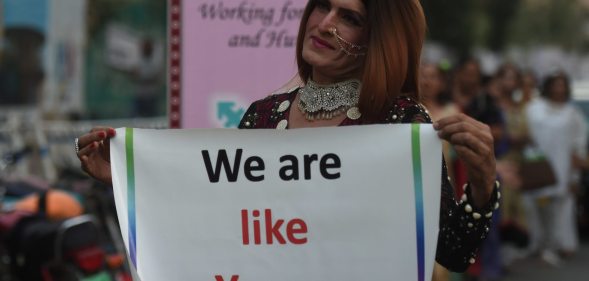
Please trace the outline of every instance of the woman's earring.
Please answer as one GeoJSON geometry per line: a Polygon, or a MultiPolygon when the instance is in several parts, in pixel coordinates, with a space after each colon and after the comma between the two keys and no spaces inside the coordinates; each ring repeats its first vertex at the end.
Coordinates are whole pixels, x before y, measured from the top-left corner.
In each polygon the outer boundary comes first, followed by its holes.
{"type": "Polygon", "coordinates": [[[333,27],[329,29],[332,35],[334,35],[339,46],[341,51],[345,53],[345,54],[349,56],[353,56],[357,58],[359,56],[363,56],[367,53],[362,50],[368,48],[364,45],[357,45],[347,41],[340,36],[337,32],[337,28],[333,27]]]}

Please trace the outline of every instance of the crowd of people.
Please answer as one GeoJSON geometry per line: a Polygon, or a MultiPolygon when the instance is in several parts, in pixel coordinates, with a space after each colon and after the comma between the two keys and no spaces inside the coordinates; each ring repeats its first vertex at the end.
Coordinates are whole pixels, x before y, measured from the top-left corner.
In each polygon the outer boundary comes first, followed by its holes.
{"type": "MultiPolygon", "coordinates": [[[[493,75],[482,75],[480,62],[473,58],[462,60],[454,69],[445,69],[434,63],[422,63],[420,84],[422,101],[434,121],[461,112],[489,125],[493,134],[498,176],[503,181],[502,196],[502,207],[493,218],[494,222],[491,233],[481,249],[481,260],[469,269],[469,275],[485,280],[499,280],[516,260],[525,257],[539,258],[550,266],[559,266],[578,251],[579,243],[576,218],[576,198],[582,189],[580,174],[587,169],[587,130],[584,115],[571,101],[571,88],[569,78],[565,72],[557,71],[539,79],[532,71],[525,71],[512,63],[502,64],[493,75]],[[539,165],[540,161],[549,165],[539,165]]],[[[464,169],[449,144],[444,144],[444,155],[454,186],[461,187],[465,181],[464,169]]],[[[456,188],[456,195],[460,196],[461,188],[456,188]]]]}

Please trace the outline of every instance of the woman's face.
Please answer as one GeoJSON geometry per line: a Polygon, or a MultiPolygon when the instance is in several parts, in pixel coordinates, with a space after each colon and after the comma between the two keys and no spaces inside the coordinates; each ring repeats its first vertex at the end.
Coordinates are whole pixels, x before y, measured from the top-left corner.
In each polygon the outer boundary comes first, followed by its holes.
{"type": "Polygon", "coordinates": [[[436,98],[440,94],[441,94],[444,89],[445,85],[442,75],[436,66],[431,64],[426,64],[421,67],[421,75],[420,79],[421,89],[421,93],[427,98],[436,98]]]}
{"type": "Polygon", "coordinates": [[[567,93],[567,89],[566,82],[565,80],[561,78],[556,78],[558,79],[555,79],[550,87],[550,94],[549,96],[552,101],[562,103],[566,102],[568,100],[567,93]]]}
{"type": "Polygon", "coordinates": [[[503,74],[501,78],[501,82],[503,90],[507,93],[510,94],[514,91],[518,89],[519,85],[518,77],[518,73],[516,69],[510,68],[508,68],[503,74]]]}
{"type": "Polygon", "coordinates": [[[330,31],[335,27],[338,35],[345,40],[356,45],[366,45],[368,40],[368,25],[365,6],[361,0],[318,0],[316,6],[311,13],[306,25],[305,36],[302,51],[302,56],[305,61],[313,67],[313,80],[319,83],[331,83],[353,78],[358,78],[361,66],[364,60],[362,56],[350,56],[341,50],[341,47],[336,38],[330,31]]]}
{"type": "Polygon", "coordinates": [[[480,67],[477,63],[473,62],[468,62],[459,70],[459,74],[458,81],[462,86],[469,88],[479,86],[481,81],[481,74],[480,67]]]}
{"type": "Polygon", "coordinates": [[[530,91],[536,88],[537,84],[535,77],[531,74],[527,73],[523,75],[522,80],[522,87],[524,90],[525,91],[530,91]]]}

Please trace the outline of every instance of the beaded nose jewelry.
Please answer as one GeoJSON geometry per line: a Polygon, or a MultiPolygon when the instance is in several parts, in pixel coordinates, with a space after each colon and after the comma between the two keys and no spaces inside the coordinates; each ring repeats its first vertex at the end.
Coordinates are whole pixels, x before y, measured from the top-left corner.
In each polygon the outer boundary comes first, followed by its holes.
{"type": "Polygon", "coordinates": [[[351,56],[357,57],[359,56],[363,56],[367,53],[362,50],[368,48],[364,45],[357,45],[350,42],[344,39],[337,33],[337,29],[334,27],[330,29],[330,32],[334,35],[339,46],[341,51],[345,53],[346,55],[351,56]]]}

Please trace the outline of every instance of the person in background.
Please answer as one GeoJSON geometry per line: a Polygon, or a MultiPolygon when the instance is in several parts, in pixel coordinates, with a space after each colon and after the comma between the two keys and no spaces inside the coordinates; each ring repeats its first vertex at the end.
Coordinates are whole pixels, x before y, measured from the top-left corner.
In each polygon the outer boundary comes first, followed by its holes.
{"type": "Polygon", "coordinates": [[[514,64],[506,63],[499,67],[494,78],[497,88],[497,95],[494,100],[504,122],[504,131],[503,138],[506,143],[506,150],[502,157],[508,161],[520,162],[521,158],[522,149],[529,143],[529,137],[527,121],[524,108],[524,104],[517,101],[515,95],[521,87],[522,83],[522,76],[519,69],[514,64]]]}
{"type": "Polygon", "coordinates": [[[514,100],[519,103],[525,105],[534,99],[538,98],[540,95],[538,88],[538,82],[536,76],[534,72],[530,70],[525,70],[521,75],[522,79],[521,80],[521,89],[515,93],[514,100]]]}
{"type": "Polygon", "coordinates": [[[568,76],[562,72],[556,72],[544,80],[540,98],[532,101],[526,110],[530,131],[531,139],[538,149],[543,152],[555,171],[557,180],[556,184],[525,193],[523,199],[531,237],[530,250],[539,253],[542,260],[552,265],[559,266],[562,261],[558,253],[568,257],[578,249],[578,241],[575,216],[575,199],[571,187],[579,181],[579,170],[586,161],[587,128],[582,113],[571,102],[571,90],[568,76]]]}
{"type": "MultiPolygon", "coordinates": [[[[497,95],[495,99],[505,121],[505,138],[506,152],[498,159],[498,163],[512,167],[512,170],[517,170],[523,161],[523,152],[529,141],[528,124],[525,111],[525,99],[521,96],[516,96],[522,94],[521,87],[523,83],[523,77],[518,67],[511,63],[505,63],[499,67],[494,78],[497,88],[497,95]]],[[[504,182],[504,190],[502,198],[501,220],[500,224],[502,247],[502,261],[503,265],[507,266],[511,265],[514,260],[525,256],[526,240],[525,226],[526,226],[525,212],[521,200],[521,193],[519,183],[504,182]]]]}
{"type": "MultiPolygon", "coordinates": [[[[492,80],[488,80],[486,85],[483,85],[483,77],[480,64],[475,58],[466,58],[459,63],[455,71],[454,83],[453,88],[452,97],[455,102],[463,113],[489,126],[493,136],[494,142],[494,155],[498,158],[505,153],[505,130],[503,117],[492,94],[494,92],[492,87],[496,86],[492,80]]],[[[490,229],[488,237],[484,242],[480,251],[481,258],[478,264],[469,271],[468,275],[476,280],[480,279],[487,280],[498,280],[502,275],[502,267],[500,259],[500,242],[499,231],[497,224],[499,221],[499,212],[495,212],[492,218],[494,223],[490,229]]],[[[461,161],[457,161],[455,166],[456,180],[459,187],[464,181],[464,168],[461,161]]]]}
{"type": "MultiPolygon", "coordinates": [[[[495,100],[485,87],[482,82],[483,77],[480,64],[475,58],[466,58],[458,65],[455,71],[455,75],[452,90],[452,99],[461,111],[475,119],[490,126],[495,142],[495,148],[498,148],[497,142],[503,139],[504,129],[504,122],[502,118],[500,110],[497,106],[495,100]]],[[[496,151],[495,154],[503,154],[502,150],[496,151]]]]}
{"type": "Polygon", "coordinates": [[[438,65],[431,63],[424,63],[420,69],[420,88],[422,96],[421,99],[422,104],[427,108],[429,113],[433,120],[438,120],[458,113],[458,109],[454,104],[448,90],[448,84],[445,71],[441,69],[438,65]]]}
{"type": "MultiPolygon", "coordinates": [[[[426,108],[433,121],[436,121],[459,113],[458,109],[453,103],[448,90],[448,83],[445,71],[441,69],[438,65],[431,63],[423,63],[420,69],[420,80],[421,102],[426,108]]],[[[443,141],[443,153],[448,169],[448,174],[453,182],[455,178],[453,166],[453,160],[455,157],[450,145],[447,141],[443,141]]]]}

